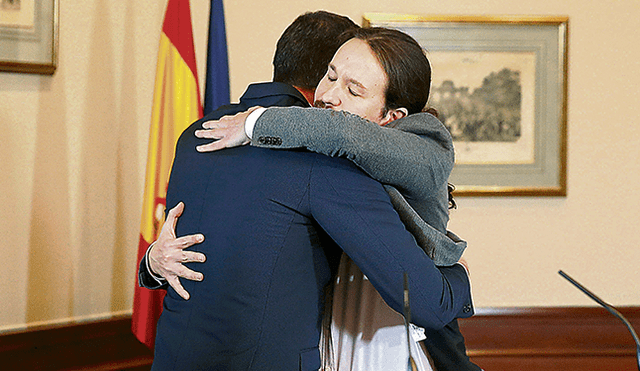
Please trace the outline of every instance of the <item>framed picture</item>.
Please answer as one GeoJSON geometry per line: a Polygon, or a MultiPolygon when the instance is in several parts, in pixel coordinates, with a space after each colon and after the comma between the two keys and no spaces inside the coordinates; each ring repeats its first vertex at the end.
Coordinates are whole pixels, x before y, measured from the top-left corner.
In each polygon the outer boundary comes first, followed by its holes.
{"type": "Polygon", "coordinates": [[[413,16],[369,13],[364,15],[364,25],[396,28],[413,36],[426,51],[432,66],[432,83],[428,106],[437,109],[440,118],[451,132],[456,150],[456,163],[450,178],[458,196],[566,196],[567,45],[568,37],[568,17],[413,16]]]}
{"type": "Polygon", "coordinates": [[[57,62],[58,18],[58,0],[0,0],[0,71],[45,74],[53,74],[56,68],[57,62]]]}

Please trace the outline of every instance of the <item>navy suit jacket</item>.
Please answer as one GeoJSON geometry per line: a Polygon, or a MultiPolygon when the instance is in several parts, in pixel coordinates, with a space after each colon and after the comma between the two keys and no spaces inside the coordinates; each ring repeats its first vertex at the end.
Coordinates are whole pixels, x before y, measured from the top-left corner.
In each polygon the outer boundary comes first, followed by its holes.
{"type": "MultiPolygon", "coordinates": [[[[342,250],[353,259],[392,308],[402,312],[402,272],[408,272],[412,296],[412,320],[424,328],[439,329],[457,317],[467,317],[473,314],[468,278],[462,266],[437,268],[406,231],[381,184],[370,178],[349,161],[303,151],[276,151],[245,146],[207,154],[196,153],[195,146],[204,143],[192,134],[202,123],[198,121],[183,133],[178,143],[167,195],[167,207],[171,208],[180,201],[185,202],[185,210],[177,225],[177,235],[203,233],[206,241],[192,248],[206,254],[207,261],[192,267],[204,273],[204,282],[183,281],[192,298],[186,302],[169,288],[159,322],[153,370],[316,370],[321,366],[318,348],[325,287],[329,282],[342,250]]],[[[257,105],[267,106],[282,100],[303,104],[296,90],[286,85],[269,83],[253,85],[253,90],[265,88],[266,99],[248,102],[248,106],[224,107],[205,119],[212,119],[257,105]]]]}

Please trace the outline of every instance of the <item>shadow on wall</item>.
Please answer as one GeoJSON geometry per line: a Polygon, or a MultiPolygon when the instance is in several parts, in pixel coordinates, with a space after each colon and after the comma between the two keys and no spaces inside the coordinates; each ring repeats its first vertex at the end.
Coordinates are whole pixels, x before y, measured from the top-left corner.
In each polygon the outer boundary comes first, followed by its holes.
{"type": "Polygon", "coordinates": [[[71,231],[69,176],[68,171],[69,161],[66,112],[60,109],[67,106],[63,83],[64,68],[57,71],[53,78],[45,78],[41,80],[39,105],[35,133],[36,137],[34,162],[32,206],[30,226],[28,275],[27,282],[27,308],[26,319],[27,323],[65,317],[71,313],[74,280],[71,251],[70,231],[71,231]]]}
{"type": "Polygon", "coordinates": [[[56,74],[43,82],[37,125],[28,277],[27,323],[81,316],[97,315],[131,309],[135,272],[141,191],[138,150],[138,123],[136,102],[135,2],[126,2],[118,5],[106,0],[95,0],[90,33],[69,33],[68,50],[73,52],[72,43],[89,43],[88,55],[75,55],[62,59],[56,74]],[[73,85],[82,97],[67,96],[64,83],[73,85]],[[73,109],[81,117],[68,117],[69,108],[80,103],[84,105],[73,109]],[[69,133],[79,135],[77,143],[69,140],[69,133]],[[115,55],[121,51],[122,59],[117,61],[115,55]]]}
{"type": "MultiPolygon", "coordinates": [[[[132,304],[133,290],[137,277],[137,246],[140,222],[140,214],[142,205],[140,196],[143,188],[139,181],[138,133],[137,124],[140,120],[136,115],[137,102],[136,89],[136,64],[135,41],[135,16],[132,2],[126,2],[124,42],[124,50],[122,62],[123,70],[121,89],[121,97],[117,159],[116,183],[117,187],[115,204],[116,210],[115,239],[113,249],[113,260],[111,284],[112,299],[111,304],[111,311],[119,311],[130,308],[132,304]],[[133,280],[128,278],[133,275],[133,280]]],[[[154,69],[150,68],[149,73],[152,79],[154,69]]]]}

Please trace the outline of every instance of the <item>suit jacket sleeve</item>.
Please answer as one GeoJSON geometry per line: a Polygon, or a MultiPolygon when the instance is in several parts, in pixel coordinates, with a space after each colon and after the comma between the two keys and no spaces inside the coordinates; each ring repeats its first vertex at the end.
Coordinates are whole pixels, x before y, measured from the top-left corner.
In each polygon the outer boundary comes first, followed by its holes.
{"type": "Polygon", "coordinates": [[[147,263],[147,254],[145,254],[142,259],[139,266],[138,275],[139,286],[149,289],[156,289],[165,288],[169,285],[165,282],[163,284],[154,279],[149,271],[147,263]]]}
{"type": "Polygon", "coordinates": [[[412,322],[420,326],[439,330],[455,318],[472,316],[473,312],[469,280],[465,269],[460,265],[439,268],[416,244],[414,239],[401,222],[382,186],[347,162],[334,162],[329,166],[318,166],[311,172],[309,191],[310,208],[312,216],[329,235],[360,268],[390,307],[402,314],[403,292],[403,274],[407,271],[411,294],[412,322]]]}
{"type": "Polygon", "coordinates": [[[435,117],[427,113],[414,114],[383,127],[352,114],[323,109],[271,108],[262,114],[254,128],[252,145],[268,148],[278,148],[282,149],[303,148],[326,155],[346,157],[375,179],[388,185],[386,188],[402,220],[421,246],[438,265],[451,265],[458,261],[467,246],[465,241],[445,229],[448,218],[446,188],[447,181],[454,163],[454,151],[451,137],[442,123],[435,117]]]}

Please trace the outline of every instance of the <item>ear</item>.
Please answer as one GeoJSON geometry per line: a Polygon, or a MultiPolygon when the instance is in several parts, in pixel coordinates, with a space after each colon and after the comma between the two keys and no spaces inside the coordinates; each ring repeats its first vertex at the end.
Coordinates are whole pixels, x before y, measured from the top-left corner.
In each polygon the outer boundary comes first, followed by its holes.
{"type": "Polygon", "coordinates": [[[401,108],[393,109],[388,111],[387,113],[382,119],[379,124],[380,126],[384,126],[393,121],[407,116],[408,115],[408,111],[406,108],[402,107],[401,108]]]}

